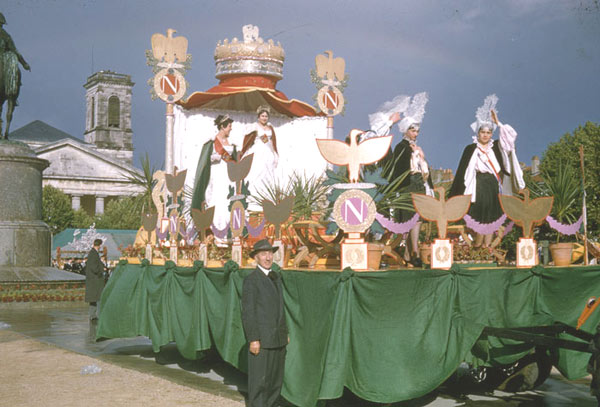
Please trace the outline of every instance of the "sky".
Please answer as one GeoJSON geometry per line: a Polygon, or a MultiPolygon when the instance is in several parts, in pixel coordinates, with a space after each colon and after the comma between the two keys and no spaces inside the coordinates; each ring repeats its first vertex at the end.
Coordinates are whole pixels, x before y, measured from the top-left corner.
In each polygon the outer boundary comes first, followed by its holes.
{"type": "MultiPolygon", "coordinates": [[[[242,37],[242,25],[258,25],[262,39],[279,41],[285,50],[284,77],[276,87],[288,96],[311,104],[316,90],[309,76],[316,55],[328,50],[345,59],[349,82],[344,94],[346,101],[345,115],[334,118],[335,137],[342,140],[352,128],[369,129],[368,115],[396,95],[428,92],[429,98],[418,141],[431,167],[456,169],[463,147],[472,142],[469,126],[487,94],[497,93],[499,119],[518,130],[517,149],[519,160],[529,164],[533,155],[541,156],[547,145],[589,121],[600,123],[600,0],[459,0],[449,1],[417,0],[365,1],[351,0],[258,1],[202,0],[143,1],[139,0],[9,0],[0,7],[8,23],[4,27],[32,69],[21,73],[23,85],[11,127],[13,131],[37,119],[82,139],[85,125],[85,90],[82,86],[94,71],[109,70],[131,75],[133,83],[132,120],[135,165],[139,167],[139,158],[148,153],[156,169],[164,166],[165,108],[163,101],[151,99],[147,82],[153,75],[145,57],[152,34],[172,28],[188,39],[192,65],[186,76],[189,86],[188,95],[195,91],[205,91],[217,84],[213,55],[217,41],[242,37]]],[[[397,126],[393,128],[394,144],[401,140],[397,126]]]]}

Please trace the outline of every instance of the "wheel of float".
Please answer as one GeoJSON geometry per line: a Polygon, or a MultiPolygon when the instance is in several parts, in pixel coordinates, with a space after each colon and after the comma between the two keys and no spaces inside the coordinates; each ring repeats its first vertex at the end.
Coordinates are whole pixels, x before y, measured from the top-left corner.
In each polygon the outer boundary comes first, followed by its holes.
{"type": "Polygon", "coordinates": [[[553,363],[553,358],[546,349],[538,348],[534,352],[524,357],[514,364],[500,368],[500,373],[504,375],[504,379],[497,387],[500,391],[517,392],[531,390],[543,384],[550,375],[553,363]]]}

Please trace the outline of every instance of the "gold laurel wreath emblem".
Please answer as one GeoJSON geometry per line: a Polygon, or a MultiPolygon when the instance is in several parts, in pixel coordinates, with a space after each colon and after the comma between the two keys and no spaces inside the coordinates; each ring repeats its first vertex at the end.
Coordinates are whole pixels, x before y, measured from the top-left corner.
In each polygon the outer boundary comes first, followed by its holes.
{"type": "Polygon", "coordinates": [[[364,257],[362,252],[361,250],[356,248],[357,249],[351,249],[346,251],[345,256],[346,263],[353,265],[362,263],[364,261],[364,257]]]}
{"type": "Polygon", "coordinates": [[[534,254],[533,251],[533,249],[531,245],[528,245],[521,247],[520,252],[521,258],[526,261],[532,259],[534,254]]]}
{"type": "Polygon", "coordinates": [[[450,250],[446,247],[441,247],[436,250],[436,251],[435,255],[438,262],[442,263],[447,262],[450,256],[450,250]]]}

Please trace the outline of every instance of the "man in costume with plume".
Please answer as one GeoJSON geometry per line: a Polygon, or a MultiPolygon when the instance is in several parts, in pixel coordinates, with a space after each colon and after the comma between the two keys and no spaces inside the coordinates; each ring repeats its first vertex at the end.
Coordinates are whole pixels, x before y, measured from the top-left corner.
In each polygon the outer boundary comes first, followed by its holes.
{"type": "Polygon", "coordinates": [[[515,144],[517,133],[510,125],[499,122],[495,109],[498,99],[497,95],[493,94],[486,97],[483,105],[476,112],[476,121],[470,125],[475,134],[473,138],[473,143],[464,148],[450,192],[450,197],[457,195],[471,195],[471,204],[468,215],[475,221],[466,225],[475,230],[476,234],[474,247],[489,246],[494,232],[500,227],[504,219],[498,196],[499,193],[509,195],[525,187],[522,170],[516,155],[515,144]],[[492,139],[493,133],[497,126],[500,130],[498,141],[492,139]]]}

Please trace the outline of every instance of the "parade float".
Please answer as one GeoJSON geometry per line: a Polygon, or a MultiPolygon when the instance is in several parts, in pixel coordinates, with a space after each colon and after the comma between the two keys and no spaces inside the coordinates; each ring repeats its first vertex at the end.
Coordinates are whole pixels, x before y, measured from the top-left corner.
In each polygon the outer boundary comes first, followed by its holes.
{"type": "MultiPolygon", "coordinates": [[[[361,131],[352,130],[347,143],[330,138],[333,118],[344,99],[338,88],[344,74],[329,52],[327,59],[317,58],[316,74],[322,76],[322,117],[302,103],[306,116],[288,115],[277,129],[278,137],[305,120],[320,131],[304,133],[302,163],[319,163],[313,168],[326,192],[318,192],[320,207],[308,197],[309,212],[302,212],[307,199],[302,188],[280,188],[272,200],[262,199],[261,235],[278,241],[283,250],[273,271],[282,274],[289,338],[282,395],[295,406],[312,407],[320,400],[339,398],[346,387],[364,400],[385,403],[414,399],[433,391],[466,364],[469,377],[474,381],[514,391],[532,388],[544,382],[554,365],[569,380],[587,375],[588,360],[598,360],[600,337],[596,332],[600,314],[593,312],[600,287],[600,266],[594,265],[563,267],[539,265],[531,228],[547,219],[553,198],[530,198],[529,191],[502,201],[507,217],[524,231],[517,247],[517,267],[506,265],[472,267],[454,262],[456,224],[468,210],[469,195],[446,199],[444,188],[439,188],[435,197],[416,194],[410,196],[419,217],[437,224],[437,238],[431,247],[431,269],[407,268],[399,259],[396,246],[409,226],[395,223],[381,210],[403,191],[389,191],[389,183],[364,166],[380,159],[390,146],[391,136],[358,141],[361,131]],[[379,271],[380,262],[369,262],[371,251],[384,256],[389,267],[379,271]],[[346,168],[340,173],[325,171],[327,162],[346,168]],[[375,251],[369,248],[379,236],[375,251]],[[321,208],[324,216],[314,216],[321,208]],[[319,60],[329,68],[319,67],[319,60]]],[[[200,359],[204,350],[215,349],[224,361],[245,372],[247,367],[247,345],[241,323],[240,300],[243,281],[254,266],[243,256],[257,227],[248,213],[249,188],[245,178],[253,164],[251,156],[227,162],[227,181],[234,184],[227,195],[228,229],[225,248],[215,245],[214,207],[194,208],[187,213],[184,190],[202,145],[194,137],[214,135],[213,120],[223,108],[240,121],[253,115],[232,108],[257,96],[281,113],[292,113],[293,102],[277,96],[274,88],[246,90],[254,96],[247,98],[237,91],[250,85],[226,91],[223,82],[211,91],[193,94],[176,106],[167,107],[167,132],[175,130],[174,160],[168,160],[165,172],[157,173],[156,212],[144,214],[144,227],[139,233],[139,245],[147,248],[145,257],[135,265],[123,259],[112,274],[103,293],[96,338],[150,337],[155,352],[172,341],[187,359],[200,359]],[[210,252],[227,250],[220,263],[211,263],[210,252]]],[[[222,58],[220,43],[215,54],[217,66],[246,67],[242,60],[222,58]]],[[[251,36],[248,42],[228,41],[229,50],[265,42],[251,36]]],[[[168,103],[175,103],[176,85],[164,99],[168,103]]],[[[599,372],[597,362],[589,370],[597,380],[599,372]]],[[[226,80],[243,80],[238,74],[226,80]]],[[[174,82],[178,75],[166,72],[174,82]]],[[[459,225],[468,239],[467,227],[459,225]]]]}

